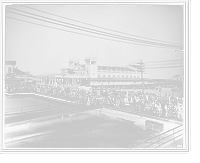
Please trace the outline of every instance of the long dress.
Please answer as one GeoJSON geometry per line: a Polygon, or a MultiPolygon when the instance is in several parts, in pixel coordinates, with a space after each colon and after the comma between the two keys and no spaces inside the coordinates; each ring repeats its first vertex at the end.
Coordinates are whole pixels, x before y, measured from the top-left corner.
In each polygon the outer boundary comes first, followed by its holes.
{"type": "Polygon", "coordinates": [[[93,96],[90,104],[93,105],[94,105],[94,98],[93,96]]]}
{"type": "Polygon", "coordinates": [[[178,119],[178,118],[175,111],[176,110],[175,107],[170,106],[169,109],[167,116],[172,119],[178,119]]]}
{"type": "Polygon", "coordinates": [[[100,102],[100,100],[98,96],[96,99],[95,105],[98,106],[99,106],[100,102]]]}
{"type": "Polygon", "coordinates": [[[130,103],[133,104],[133,96],[131,96],[131,98],[130,103]]]}
{"type": "Polygon", "coordinates": [[[124,106],[129,106],[129,104],[128,97],[125,97],[124,100],[124,106]]]}
{"type": "Polygon", "coordinates": [[[116,107],[120,108],[120,104],[121,102],[119,98],[116,99],[115,107],[116,107]]]}
{"type": "Polygon", "coordinates": [[[99,98],[99,104],[102,105],[103,105],[103,100],[101,96],[99,98]]]}
{"type": "Polygon", "coordinates": [[[86,106],[90,106],[90,97],[88,97],[87,100],[86,106]]]}
{"type": "Polygon", "coordinates": [[[83,105],[86,105],[87,101],[87,97],[88,96],[84,95],[83,100],[83,105]]]}

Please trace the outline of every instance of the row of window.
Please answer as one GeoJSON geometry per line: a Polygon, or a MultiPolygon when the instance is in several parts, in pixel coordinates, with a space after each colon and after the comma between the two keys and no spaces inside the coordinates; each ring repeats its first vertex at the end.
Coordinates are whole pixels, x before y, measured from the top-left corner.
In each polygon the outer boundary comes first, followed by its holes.
{"type": "Polygon", "coordinates": [[[140,78],[140,76],[135,76],[121,75],[122,76],[118,75],[117,76],[115,75],[98,75],[99,78],[103,77],[101,78],[107,78],[105,77],[112,78],[110,77],[115,78],[121,78],[119,77],[124,78],[140,78]]]}
{"type": "Polygon", "coordinates": [[[95,81],[90,81],[92,84],[95,83],[110,82],[108,83],[113,82],[115,83],[120,82],[132,82],[130,83],[134,82],[132,83],[140,82],[140,80],[99,80],[97,81],[93,80],[95,81]]]}
{"type": "Polygon", "coordinates": [[[98,70],[98,72],[102,72],[113,73],[125,73],[134,74],[138,72],[133,71],[121,71],[107,70],[98,70]]]}

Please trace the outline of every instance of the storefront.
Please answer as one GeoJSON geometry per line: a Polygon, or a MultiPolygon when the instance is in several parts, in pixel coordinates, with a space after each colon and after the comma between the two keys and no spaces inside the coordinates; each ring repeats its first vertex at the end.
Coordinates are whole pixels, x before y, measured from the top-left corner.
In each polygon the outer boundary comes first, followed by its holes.
{"type": "Polygon", "coordinates": [[[11,77],[13,78],[6,79],[6,84],[5,82],[6,89],[9,85],[9,87],[17,88],[23,86],[23,84],[24,80],[22,79],[17,78],[15,77],[11,77]]]}

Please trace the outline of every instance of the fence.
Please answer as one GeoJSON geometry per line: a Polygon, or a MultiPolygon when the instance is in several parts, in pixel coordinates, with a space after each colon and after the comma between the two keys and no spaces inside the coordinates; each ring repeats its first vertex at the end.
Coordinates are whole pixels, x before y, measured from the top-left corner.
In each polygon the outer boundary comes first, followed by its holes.
{"type": "Polygon", "coordinates": [[[23,114],[27,114],[25,113],[30,112],[30,114],[34,112],[43,111],[52,109],[56,109],[65,107],[69,106],[69,104],[63,103],[50,103],[48,104],[42,104],[38,105],[26,106],[22,107],[14,108],[7,109],[5,113],[5,117],[13,116],[23,114]]]}
{"type": "Polygon", "coordinates": [[[144,149],[153,148],[153,149],[158,148],[163,148],[173,143],[179,139],[183,137],[183,125],[179,125],[181,126],[178,126],[174,128],[160,134],[155,136],[155,137],[149,139],[144,141],[143,142],[136,145],[131,148],[140,148],[144,149]]]}

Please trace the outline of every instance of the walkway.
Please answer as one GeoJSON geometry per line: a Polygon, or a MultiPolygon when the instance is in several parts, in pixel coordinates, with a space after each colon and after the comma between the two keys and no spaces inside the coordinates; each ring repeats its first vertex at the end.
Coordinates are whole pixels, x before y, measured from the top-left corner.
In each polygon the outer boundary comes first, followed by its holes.
{"type": "MultiPolygon", "coordinates": [[[[36,120],[49,117],[67,114],[67,115],[71,115],[92,110],[101,109],[106,109],[113,110],[118,112],[130,114],[150,119],[157,120],[178,124],[182,124],[184,122],[183,121],[182,117],[178,119],[169,119],[171,118],[165,116],[165,111],[163,108],[163,112],[161,116],[160,116],[156,113],[151,112],[150,116],[149,114],[148,116],[147,111],[143,111],[144,107],[143,105],[140,112],[136,109],[135,108],[135,104],[131,104],[128,106],[124,106],[122,103],[121,108],[117,108],[112,105],[105,105],[97,106],[93,105],[87,106],[81,105],[78,107],[73,105],[64,107],[63,106],[59,106],[54,109],[43,109],[30,111],[22,114],[16,114],[11,116],[5,117],[5,125],[19,124],[22,123],[29,123],[35,120],[36,120]]],[[[75,95],[75,98],[71,99],[67,99],[65,98],[61,95],[45,94],[37,93],[33,93],[33,94],[59,99],[65,101],[74,103],[77,97],[75,95]]]]}
{"type": "Polygon", "coordinates": [[[58,115],[63,116],[65,114],[66,116],[66,114],[70,116],[74,114],[75,114],[92,110],[100,109],[103,107],[101,106],[67,106],[69,107],[65,107],[56,109],[48,109],[44,110],[32,111],[20,114],[15,115],[17,114],[11,116],[5,117],[5,125],[10,125],[17,124],[28,123],[32,122],[36,120],[47,118],[47,117],[58,116],[58,115]]]}
{"type": "Polygon", "coordinates": [[[11,125],[16,124],[29,123],[39,119],[43,119],[48,117],[57,116],[69,115],[70,117],[70,119],[73,114],[75,114],[92,110],[101,109],[107,109],[118,112],[125,113],[132,115],[134,115],[150,119],[173,123],[178,124],[182,124],[182,119],[178,119],[174,120],[164,116],[157,116],[159,115],[155,113],[151,113],[149,116],[145,111],[140,112],[136,110],[132,107],[127,107],[117,108],[113,106],[106,105],[94,106],[96,105],[85,106],[81,105],[79,106],[75,106],[59,107],[55,109],[49,109],[39,110],[27,112],[20,114],[15,114],[11,116],[5,117],[5,125],[11,125]]]}

